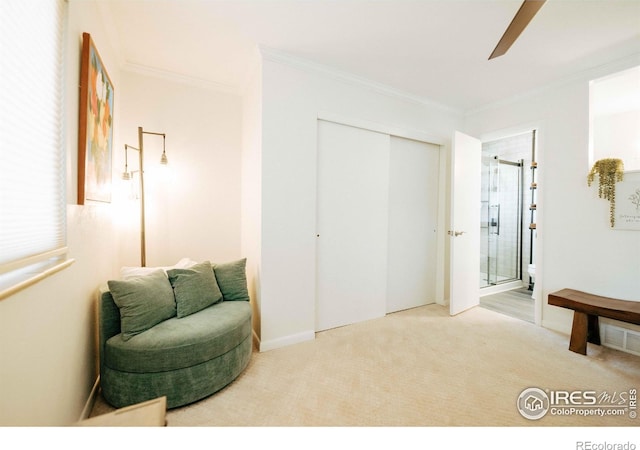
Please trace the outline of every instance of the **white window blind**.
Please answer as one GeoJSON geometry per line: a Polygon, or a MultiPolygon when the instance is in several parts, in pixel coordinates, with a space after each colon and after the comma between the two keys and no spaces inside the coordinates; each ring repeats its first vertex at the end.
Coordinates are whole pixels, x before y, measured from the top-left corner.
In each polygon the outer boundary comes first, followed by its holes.
{"type": "Polygon", "coordinates": [[[26,273],[42,272],[66,256],[66,219],[65,174],[63,143],[63,53],[66,4],[64,0],[0,0],[0,295],[15,279],[23,280],[26,273]]]}

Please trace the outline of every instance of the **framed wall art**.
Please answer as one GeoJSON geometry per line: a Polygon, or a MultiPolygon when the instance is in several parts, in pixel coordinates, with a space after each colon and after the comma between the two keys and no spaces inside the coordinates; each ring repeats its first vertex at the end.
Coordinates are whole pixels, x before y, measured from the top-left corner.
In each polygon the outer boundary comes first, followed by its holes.
{"type": "Polygon", "coordinates": [[[83,33],[82,42],[80,76],[79,116],[78,157],[78,205],[84,205],[87,201],[111,203],[112,187],[112,159],[114,88],[104,65],[89,33],[83,33]]]}
{"type": "Polygon", "coordinates": [[[640,231],[640,170],[633,172],[625,172],[623,181],[618,183],[616,187],[616,215],[615,228],[621,230],[629,230],[640,231]]]}

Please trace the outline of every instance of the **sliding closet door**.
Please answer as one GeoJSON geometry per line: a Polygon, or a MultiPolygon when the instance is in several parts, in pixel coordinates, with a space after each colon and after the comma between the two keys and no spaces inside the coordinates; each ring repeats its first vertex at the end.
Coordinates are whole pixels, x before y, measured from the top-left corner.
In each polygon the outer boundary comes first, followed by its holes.
{"type": "Polygon", "coordinates": [[[438,196],[439,182],[439,146],[392,136],[390,158],[389,207],[388,270],[387,299],[387,312],[393,312],[435,302],[436,285],[438,196]]]}
{"type": "Polygon", "coordinates": [[[325,121],[318,121],[317,264],[316,330],[320,331],[383,316],[386,310],[389,162],[390,139],[388,135],[325,121]]]}

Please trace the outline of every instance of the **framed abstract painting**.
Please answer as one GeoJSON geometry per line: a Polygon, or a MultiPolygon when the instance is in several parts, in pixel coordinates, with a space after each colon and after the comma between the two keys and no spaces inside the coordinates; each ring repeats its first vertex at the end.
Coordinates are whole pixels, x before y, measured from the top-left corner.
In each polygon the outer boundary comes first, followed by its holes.
{"type": "Polygon", "coordinates": [[[83,33],[81,56],[79,106],[78,167],[78,194],[77,203],[82,206],[87,202],[101,202],[110,203],[112,192],[112,161],[113,127],[114,87],[89,33],[83,33]]]}

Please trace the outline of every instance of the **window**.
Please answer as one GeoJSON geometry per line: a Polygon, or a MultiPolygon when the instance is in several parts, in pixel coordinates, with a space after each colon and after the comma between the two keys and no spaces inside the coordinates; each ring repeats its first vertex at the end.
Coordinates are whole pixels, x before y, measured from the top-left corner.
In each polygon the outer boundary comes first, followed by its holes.
{"type": "Polygon", "coordinates": [[[66,265],[66,219],[65,172],[63,142],[63,53],[66,4],[65,0],[1,0],[0,5],[0,143],[0,299],[66,265]]]}
{"type": "Polygon", "coordinates": [[[625,171],[640,171],[640,66],[592,81],[590,87],[590,164],[604,158],[618,158],[623,160],[625,167],[625,171]]]}

